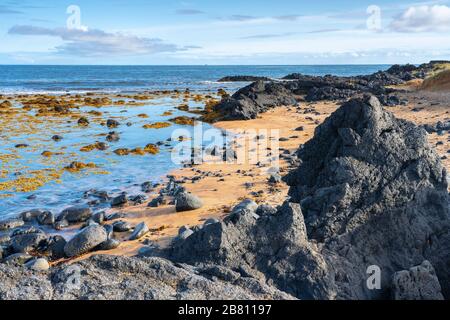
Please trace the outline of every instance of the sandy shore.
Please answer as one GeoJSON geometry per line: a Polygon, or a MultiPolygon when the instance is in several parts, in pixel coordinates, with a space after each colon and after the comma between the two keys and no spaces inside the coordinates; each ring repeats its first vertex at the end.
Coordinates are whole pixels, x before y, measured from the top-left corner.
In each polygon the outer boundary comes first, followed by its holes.
{"type": "MultiPolygon", "coordinates": [[[[223,178],[208,176],[199,180],[194,183],[190,182],[182,184],[188,191],[200,197],[205,203],[204,207],[198,210],[184,213],[176,213],[174,206],[165,206],[157,208],[147,208],[146,205],[126,208],[120,211],[126,214],[125,220],[135,224],[145,221],[153,231],[145,237],[137,242],[126,241],[122,243],[119,248],[105,253],[116,255],[135,255],[145,242],[150,240],[164,246],[178,233],[178,229],[185,225],[194,226],[202,223],[207,218],[222,218],[229,212],[231,208],[242,200],[248,198],[252,199],[259,203],[278,205],[287,198],[288,186],[282,183],[275,186],[268,184],[268,175],[263,172],[269,168],[261,168],[253,164],[243,164],[203,164],[190,168],[184,168],[171,173],[178,179],[185,177],[191,178],[202,172],[220,174],[223,178]]],[[[280,107],[273,109],[254,120],[242,121],[218,122],[216,126],[240,135],[252,129],[279,130],[281,140],[279,144],[280,150],[294,151],[314,136],[315,127],[338,108],[340,104],[329,102],[311,104],[302,103],[300,107],[280,107]],[[295,131],[300,126],[304,126],[304,131],[295,131]]],[[[412,110],[417,107],[414,102],[408,105],[389,108],[397,117],[412,121],[419,125],[424,124],[434,124],[440,120],[449,119],[449,107],[440,105],[431,106],[417,112],[412,110]]],[[[441,157],[450,157],[448,153],[450,146],[447,135],[430,134],[429,139],[430,143],[436,146],[437,151],[441,157]]],[[[283,176],[289,169],[289,163],[280,160],[280,172],[283,176]]],[[[450,171],[450,159],[443,159],[444,166],[450,171]]]]}

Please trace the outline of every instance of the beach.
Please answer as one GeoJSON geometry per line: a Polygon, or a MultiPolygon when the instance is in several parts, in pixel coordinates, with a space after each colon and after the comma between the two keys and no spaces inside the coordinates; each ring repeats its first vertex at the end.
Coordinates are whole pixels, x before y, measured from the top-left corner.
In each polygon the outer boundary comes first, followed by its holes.
{"type": "MultiPolygon", "coordinates": [[[[119,93],[101,93],[4,95],[1,109],[6,153],[2,155],[2,191],[8,196],[1,200],[15,212],[0,221],[1,266],[23,265],[33,272],[55,272],[62,280],[70,265],[90,271],[85,285],[91,286],[99,276],[107,284],[115,277],[136,283],[129,277],[146,275],[182,295],[182,287],[172,282],[192,281],[192,289],[197,296],[199,287],[208,286],[208,291],[200,294],[201,298],[216,297],[232,286],[232,297],[256,297],[266,299],[335,299],[341,295],[369,299],[386,297],[389,292],[374,293],[353,285],[347,289],[347,278],[339,273],[343,270],[355,281],[360,281],[367,267],[365,259],[369,256],[373,264],[383,262],[390,271],[393,265],[411,266],[407,256],[400,255],[387,259],[385,250],[377,250],[380,242],[398,252],[410,245],[409,235],[413,234],[416,240],[412,249],[416,267],[432,270],[437,265],[439,277],[447,277],[440,264],[447,219],[449,187],[447,172],[450,168],[449,119],[448,93],[441,90],[424,90],[421,77],[425,71],[441,68],[442,63],[435,62],[418,67],[398,66],[374,74],[358,76],[311,76],[294,73],[276,81],[261,79],[230,93],[223,89],[201,93],[189,89],[119,93]],[[347,270],[349,261],[355,261],[358,271],[347,270]],[[333,278],[327,269],[335,269],[340,275],[333,278]],[[27,205],[23,208],[8,199],[15,199],[27,205]],[[49,166],[38,170],[29,167],[37,164],[49,166]],[[174,273],[186,274],[182,278],[172,279],[174,273]],[[289,286],[291,275],[300,280],[289,286]],[[309,269],[299,274],[288,270],[309,269]]],[[[227,77],[228,82],[247,77],[227,77]]]]}
{"type": "MultiPolygon", "coordinates": [[[[206,204],[200,209],[182,213],[177,213],[174,206],[164,206],[160,208],[147,208],[146,204],[112,211],[125,213],[123,220],[135,224],[144,221],[155,230],[145,238],[136,243],[123,242],[119,248],[105,253],[115,255],[136,255],[147,239],[163,247],[168,245],[178,234],[178,230],[184,226],[192,227],[203,224],[208,218],[222,219],[227,216],[234,206],[246,199],[251,199],[258,203],[276,206],[287,199],[289,187],[284,183],[272,185],[268,183],[269,176],[268,167],[262,168],[254,164],[206,164],[208,163],[169,172],[178,180],[185,178],[191,179],[204,173],[212,173],[213,177],[203,177],[193,183],[189,181],[183,184],[187,191],[199,196],[206,204]],[[214,177],[215,173],[225,178],[214,177]],[[245,184],[252,184],[248,188],[245,184]]],[[[241,135],[250,130],[278,130],[280,140],[279,145],[281,152],[288,149],[291,154],[312,138],[316,127],[338,108],[341,104],[330,102],[300,104],[300,107],[294,106],[277,107],[259,116],[258,119],[242,121],[229,121],[215,123],[215,127],[241,135]],[[301,132],[297,130],[300,126],[304,127],[301,132]]],[[[418,104],[412,103],[407,106],[390,107],[388,111],[392,112],[396,117],[410,121],[418,125],[431,124],[448,119],[449,111],[447,106],[435,105],[416,112],[412,111],[418,104]]],[[[447,135],[429,134],[428,139],[430,144],[434,146],[441,157],[445,168],[450,171],[449,141],[447,135]]],[[[280,172],[283,176],[293,167],[287,161],[280,159],[280,172]]]]}

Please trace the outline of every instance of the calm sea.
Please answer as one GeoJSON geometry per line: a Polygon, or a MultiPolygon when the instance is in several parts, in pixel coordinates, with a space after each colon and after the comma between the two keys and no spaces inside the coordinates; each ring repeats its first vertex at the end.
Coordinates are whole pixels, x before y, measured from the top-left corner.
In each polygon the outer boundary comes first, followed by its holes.
{"type": "Polygon", "coordinates": [[[290,73],[297,72],[312,75],[323,75],[330,74],[344,76],[367,74],[386,69],[388,65],[331,65],[309,66],[4,66],[0,65],[0,93],[18,93],[41,92],[49,93],[60,92],[83,92],[90,91],[129,92],[147,90],[174,89],[183,89],[188,87],[192,90],[206,91],[222,87],[235,88],[242,84],[217,84],[217,80],[225,76],[236,75],[247,75],[262,76],[274,78],[280,78],[290,73]]]}
{"type": "MultiPolygon", "coordinates": [[[[182,101],[168,97],[151,101],[149,105],[125,108],[114,106],[100,108],[106,116],[120,118],[122,123],[131,122],[130,126],[121,125],[118,129],[122,139],[111,146],[109,151],[94,151],[88,154],[81,154],[79,150],[81,146],[104,140],[105,128],[98,124],[92,123],[88,129],[82,129],[69,123],[62,122],[51,128],[43,124],[35,124],[34,133],[16,133],[12,135],[4,128],[0,128],[0,155],[14,155],[18,158],[7,163],[0,159],[0,172],[9,172],[0,176],[0,183],[28,176],[30,172],[67,165],[72,160],[92,162],[109,174],[80,174],[64,173],[59,181],[50,181],[38,189],[28,193],[16,192],[6,189],[0,191],[0,217],[19,213],[27,209],[42,208],[51,210],[57,213],[68,206],[86,203],[84,193],[91,189],[105,190],[114,195],[126,190],[135,194],[140,192],[139,184],[146,181],[158,181],[171,170],[180,167],[171,161],[169,148],[162,148],[162,152],[155,156],[133,156],[119,157],[110,151],[119,148],[134,148],[161,141],[166,141],[171,135],[174,129],[180,129],[177,125],[159,130],[146,130],[141,127],[147,122],[166,121],[171,117],[188,114],[175,109],[182,101]],[[63,150],[63,155],[50,161],[43,160],[41,154],[43,150],[57,153],[63,150]],[[13,147],[21,142],[32,145],[32,149],[17,149],[13,147]],[[62,134],[65,139],[56,144],[50,137],[55,134],[62,134]],[[143,112],[149,116],[148,121],[139,117],[143,112]],[[163,116],[166,111],[174,112],[172,116],[163,116]]],[[[231,75],[250,75],[277,78],[296,72],[313,75],[322,75],[331,74],[345,76],[365,74],[387,69],[388,65],[331,65],[327,66],[0,66],[0,94],[88,92],[92,91],[117,93],[122,92],[128,93],[146,90],[181,89],[189,88],[192,92],[215,93],[219,87],[232,92],[246,83],[217,83],[218,79],[231,75]]],[[[86,112],[95,111],[95,108],[86,107],[80,110],[86,112]]],[[[202,106],[191,102],[192,107],[202,106]]],[[[205,124],[205,129],[210,127],[205,124]]]]}

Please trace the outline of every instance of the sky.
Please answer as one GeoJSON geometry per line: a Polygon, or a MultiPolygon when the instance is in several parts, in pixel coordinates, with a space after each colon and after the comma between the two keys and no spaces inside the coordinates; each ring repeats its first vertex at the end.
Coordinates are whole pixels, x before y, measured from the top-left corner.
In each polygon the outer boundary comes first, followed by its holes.
{"type": "Polygon", "coordinates": [[[28,0],[0,0],[0,64],[117,65],[286,65],[313,64],[373,64],[422,63],[431,60],[450,59],[450,1],[374,0],[369,1],[327,0],[314,1],[292,0],[229,0],[225,1],[205,0],[28,0]]]}

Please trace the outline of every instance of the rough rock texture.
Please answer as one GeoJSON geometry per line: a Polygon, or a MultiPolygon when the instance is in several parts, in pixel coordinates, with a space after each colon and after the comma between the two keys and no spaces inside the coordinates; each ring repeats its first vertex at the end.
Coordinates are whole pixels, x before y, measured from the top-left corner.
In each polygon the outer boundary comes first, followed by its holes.
{"type": "Polygon", "coordinates": [[[65,245],[64,250],[66,256],[70,257],[74,257],[88,252],[107,240],[107,235],[106,230],[102,226],[98,225],[92,225],[85,228],[77,234],[65,245]]]}
{"type": "Polygon", "coordinates": [[[89,207],[83,206],[77,206],[75,207],[71,207],[64,210],[63,210],[57,218],[57,221],[61,221],[66,220],[70,223],[74,223],[87,221],[92,215],[92,211],[89,207]]]}
{"type": "Polygon", "coordinates": [[[394,274],[392,282],[393,291],[392,294],[394,300],[443,300],[444,298],[441,292],[441,287],[432,265],[427,260],[419,266],[414,267],[409,270],[400,271],[394,274]]]}
{"type": "Polygon", "coordinates": [[[60,299],[97,300],[170,300],[230,299],[251,300],[270,299],[294,299],[288,295],[253,278],[245,277],[225,268],[212,266],[196,267],[184,265],[175,265],[169,261],[158,258],[137,258],[106,256],[94,256],[88,260],[47,271],[37,272],[20,267],[0,264],[0,300],[32,299],[37,300],[60,299]]]}
{"type": "Polygon", "coordinates": [[[281,84],[276,82],[270,82],[266,83],[262,81],[258,81],[250,85],[237,91],[233,96],[224,98],[218,105],[214,107],[214,111],[219,115],[215,120],[217,121],[226,120],[243,120],[254,119],[259,113],[264,112],[271,108],[284,105],[292,105],[297,103],[297,102],[292,93],[281,84]]]}
{"type": "Polygon", "coordinates": [[[175,199],[176,207],[176,211],[178,212],[182,212],[194,210],[201,208],[203,205],[203,203],[201,199],[194,195],[186,192],[185,192],[178,194],[175,199]]]}
{"type": "Polygon", "coordinates": [[[392,114],[383,110],[376,98],[367,96],[363,99],[355,99],[345,104],[317,128],[314,138],[299,151],[299,156],[303,163],[300,167],[289,174],[285,179],[290,187],[291,200],[301,204],[309,237],[324,244],[324,249],[334,252],[327,257],[335,269],[341,269],[346,278],[339,284],[344,298],[376,298],[386,295],[391,276],[394,272],[412,267],[428,259],[435,267],[439,278],[444,285],[444,294],[450,294],[450,271],[448,267],[450,260],[449,230],[450,226],[446,173],[437,155],[427,142],[425,131],[406,121],[396,119],[392,114]],[[371,292],[365,289],[355,290],[355,283],[362,281],[361,276],[369,265],[378,265],[383,271],[382,283],[385,290],[371,292]]]}

